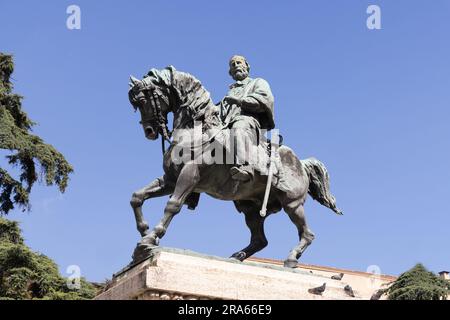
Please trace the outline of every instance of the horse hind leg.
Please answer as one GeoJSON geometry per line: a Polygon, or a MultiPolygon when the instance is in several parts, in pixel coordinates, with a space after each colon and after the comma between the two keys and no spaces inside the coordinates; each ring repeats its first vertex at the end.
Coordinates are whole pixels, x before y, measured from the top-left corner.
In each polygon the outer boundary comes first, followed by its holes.
{"type": "Polygon", "coordinates": [[[250,244],[242,250],[235,253],[230,257],[237,260],[242,261],[263,249],[268,245],[264,230],[264,224],[265,218],[261,217],[259,213],[258,208],[247,208],[242,210],[245,216],[245,220],[248,227],[251,233],[250,244]]]}
{"type": "Polygon", "coordinates": [[[300,241],[298,245],[293,248],[287,258],[284,262],[284,267],[294,268],[298,265],[298,260],[309,245],[311,244],[315,237],[313,232],[308,228],[304,212],[304,207],[303,205],[304,201],[300,201],[296,200],[284,206],[284,209],[288,215],[290,219],[298,229],[298,233],[300,241]]]}

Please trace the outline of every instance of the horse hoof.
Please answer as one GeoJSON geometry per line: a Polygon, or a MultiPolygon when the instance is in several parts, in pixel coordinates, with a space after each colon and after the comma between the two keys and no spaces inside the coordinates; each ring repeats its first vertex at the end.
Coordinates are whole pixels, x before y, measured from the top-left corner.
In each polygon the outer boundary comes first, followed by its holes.
{"type": "Polygon", "coordinates": [[[159,246],[159,239],[155,239],[154,237],[148,235],[144,235],[140,242],[140,245],[142,245],[154,247],[159,246]]]}
{"type": "Polygon", "coordinates": [[[230,258],[236,260],[241,261],[241,263],[244,259],[245,261],[246,255],[246,253],[242,251],[238,252],[237,252],[233,254],[230,258]]]}
{"type": "Polygon", "coordinates": [[[288,259],[284,261],[284,267],[289,268],[296,268],[298,264],[298,262],[299,261],[295,260],[288,259]]]}
{"type": "Polygon", "coordinates": [[[130,265],[133,265],[151,257],[152,250],[158,247],[151,244],[150,244],[139,242],[141,243],[138,243],[133,253],[132,257],[132,261],[130,265]]]}

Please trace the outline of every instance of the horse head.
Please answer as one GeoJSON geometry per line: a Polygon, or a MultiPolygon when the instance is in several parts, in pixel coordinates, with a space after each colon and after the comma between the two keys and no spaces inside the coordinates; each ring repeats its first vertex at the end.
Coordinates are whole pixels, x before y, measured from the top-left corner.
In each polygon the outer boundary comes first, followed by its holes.
{"type": "Polygon", "coordinates": [[[143,128],[145,136],[150,140],[156,140],[159,136],[160,133],[164,139],[169,140],[170,136],[170,132],[167,126],[167,115],[171,110],[168,95],[168,89],[163,86],[154,83],[150,77],[146,77],[142,80],[139,80],[131,75],[130,80],[130,88],[128,93],[130,102],[135,110],[139,110],[141,115],[141,119],[140,123],[143,128]]]}
{"type": "Polygon", "coordinates": [[[171,134],[167,127],[167,113],[173,112],[173,127],[174,131],[180,129],[188,129],[193,127],[196,121],[200,121],[205,125],[209,127],[219,125],[219,121],[217,109],[210,97],[209,93],[202,85],[200,81],[190,74],[176,70],[172,65],[161,70],[151,69],[143,79],[139,80],[131,75],[130,81],[129,99],[135,110],[139,110],[141,114],[141,122],[146,137],[151,140],[156,140],[160,133],[165,140],[169,140],[171,134]]]}

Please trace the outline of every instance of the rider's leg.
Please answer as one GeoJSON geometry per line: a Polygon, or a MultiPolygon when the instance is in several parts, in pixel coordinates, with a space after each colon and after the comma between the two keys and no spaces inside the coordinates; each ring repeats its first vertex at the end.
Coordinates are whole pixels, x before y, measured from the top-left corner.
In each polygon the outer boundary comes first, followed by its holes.
{"type": "Polygon", "coordinates": [[[230,172],[234,180],[247,181],[253,177],[253,167],[251,163],[251,157],[255,156],[253,153],[253,147],[257,145],[258,141],[257,140],[258,135],[257,128],[253,128],[251,120],[244,118],[237,121],[233,124],[231,133],[234,140],[235,160],[235,166],[231,168],[230,172]]]}

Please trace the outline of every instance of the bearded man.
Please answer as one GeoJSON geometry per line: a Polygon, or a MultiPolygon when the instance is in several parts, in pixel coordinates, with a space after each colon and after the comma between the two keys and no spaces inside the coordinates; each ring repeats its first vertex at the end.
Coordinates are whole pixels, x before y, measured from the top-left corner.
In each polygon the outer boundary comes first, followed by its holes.
{"type": "Polygon", "coordinates": [[[221,101],[220,106],[221,117],[224,122],[231,130],[234,141],[235,160],[235,164],[230,171],[233,179],[245,182],[252,180],[254,174],[253,167],[249,162],[248,156],[251,155],[249,144],[258,145],[261,134],[261,129],[271,130],[275,127],[274,120],[274,99],[269,84],[264,79],[258,78],[253,79],[249,77],[250,66],[244,56],[234,55],[229,62],[229,74],[236,82],[230,85],[230,89],[226,97],[221,101]]]}

